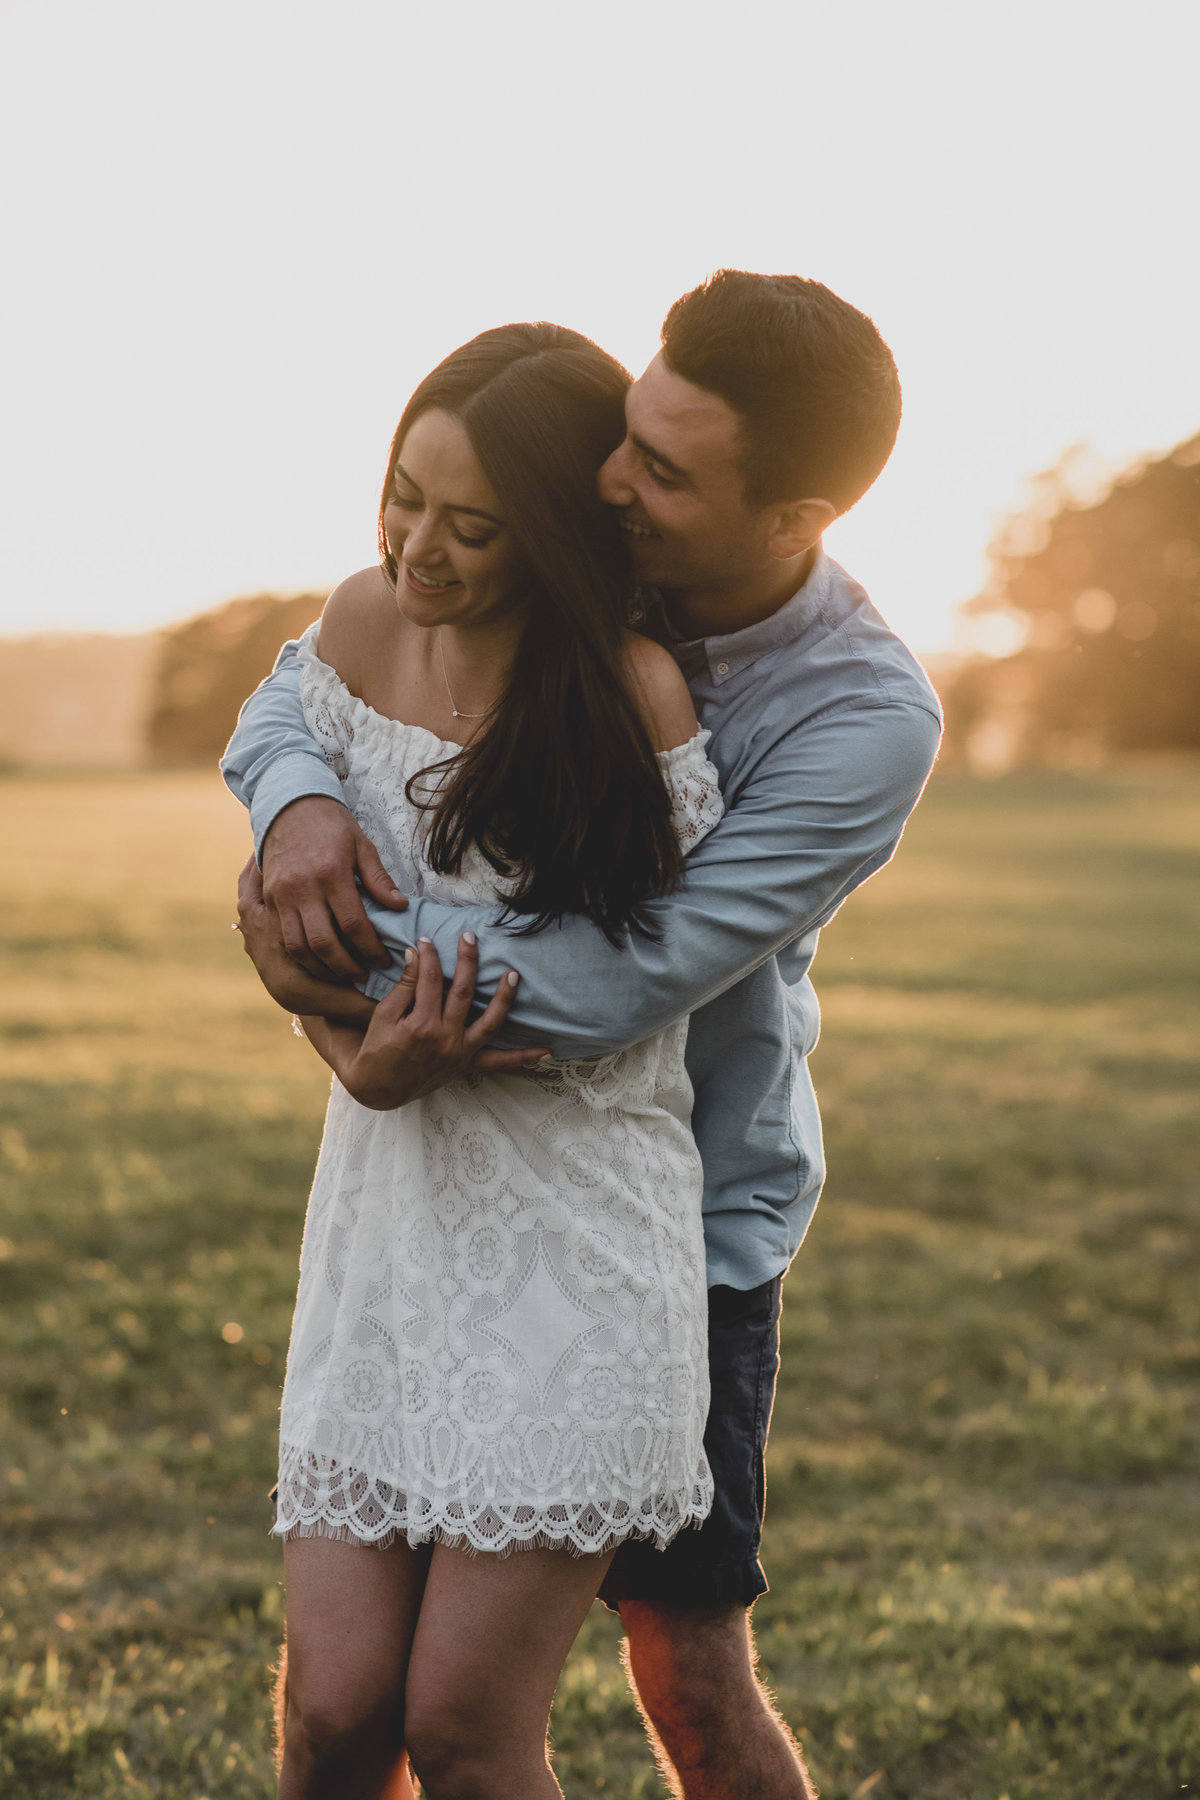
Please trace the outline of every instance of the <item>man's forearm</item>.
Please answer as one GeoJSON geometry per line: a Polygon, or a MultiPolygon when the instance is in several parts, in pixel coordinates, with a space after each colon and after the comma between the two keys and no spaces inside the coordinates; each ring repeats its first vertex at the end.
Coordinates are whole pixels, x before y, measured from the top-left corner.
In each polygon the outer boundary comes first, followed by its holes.
{"type": "MultiPolygon", "coordinates": [[[[649,908],[658,940],[633,934],[616,949],[586,919],[570,918],[528,937],[501,926],[497,909],[448,906],[417,897],[403,916],[367,902],[372,922],[393,955],[421,935],[433,940],[444,969],[452,968],[459,933],[472,929],[479,940],[479,991],[489,993],[510,966],[522,976],[517,1000],[504,1033],[505,1042],[547,1044],[558,1057],[593,1057],[636,1043],[712,999],[797,937],[830,918],[847,894],[888,860],[933,762],[939,722],[920,706],[895,705],[834,716],[774,751],[767,770],[727,800],[726,818],[689,858],[680,890],[649,908]]],[[[400,973],[400,962],[367,978],[364,991],[379,999],[400,973]]]]}

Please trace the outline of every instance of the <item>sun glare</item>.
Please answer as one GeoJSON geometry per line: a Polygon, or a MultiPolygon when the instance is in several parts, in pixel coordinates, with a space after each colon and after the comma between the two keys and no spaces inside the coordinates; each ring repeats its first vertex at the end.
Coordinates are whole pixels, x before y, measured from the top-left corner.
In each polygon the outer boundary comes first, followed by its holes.
{"type": "Polygon", "coordinates": [[[537,0],[421,17],[374,0],[336,15],[222,0],[200,13],[127,0],[101,10],[68,0],[4,9],[0,133],[21,182],[8,225],[10,340],[4,480],[12,521],[0,546],[0,632],[145,630],[247,592],[320,588],[372,558],[376,489],[389,434],[410,387],[455,342],[504,319],[548,316],[586,331],[637,369],[654,353],[659,319],[675,296],[719,265],[792,270],[820,278],[872,314],[898,356],[907,404],[893,465],[828,541],[900,632],[922,650],[952,643],[954,607],[982,585],[988,539],[1029,475],[1084,438],[1118,461],[1180,441],[1198,426],[1194,234],[1183,230],[1199,15],[1187,5],[1150,7],[1133,46],[1117,19],[1021,3],[992,14],[931,3],[814,18],[750,0],[717,41],[621,0],[599,18],[537,0]]]}

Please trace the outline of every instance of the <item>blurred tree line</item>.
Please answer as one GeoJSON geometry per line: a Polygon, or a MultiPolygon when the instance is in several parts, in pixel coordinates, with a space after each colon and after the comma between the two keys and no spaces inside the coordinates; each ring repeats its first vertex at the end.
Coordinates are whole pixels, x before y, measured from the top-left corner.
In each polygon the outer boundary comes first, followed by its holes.
{"type": "MultiPolygon", "coordinates": [[[[1200,748],[1200,439],[1199,434],[1165,456],[1138,464],[1097,494],[1080,495],[1075,455],[1036,481],[1031,507],[1008,521],[990,550],[991,575],[986,589],[963,609],[970,616],[1003,615],[1020,625],[1024,642],[1011,656],[975,656],[941,681],[947,714],[946,755],[981,766],[1043,761],[1070,762],[1140,751],[1200,748]]],[[[320,615],[324,594],[264,595],[239,599],[163,634],[147,731],[152,758],[165,763],[212,762],[229,740],[242,701],[270,670],[280,645],[320,615]]]]}
{"type": "Polygon", "coordinates": [[[1198,435],[1157,460],[1145,461],[1117,478],[1100,496],[1081,499],[1073,479],[1072,456],[1036,482],[1031,509],[1009,521],[990,550],[991,576],[986,589],[962,610],[970,616],[1005,614],[1023,627],[1024,643],[1009,657],[975,657],[945,682],[948,751],[979,763],[1059,761],[1164,749],[1200,749],[1200,440],[1198,435]]]}
{"type": "Polygon", "coordinates": [[[270,671],[283,641],[298,635],[321,614],[326,596],[321,592],[286,596],[264,594],[235,600],[220,608],[189,620],[163,634],[146,731],[149,751],[155,761],[168,764],[211,763],[225,748],[244,700],[270,671]]]}

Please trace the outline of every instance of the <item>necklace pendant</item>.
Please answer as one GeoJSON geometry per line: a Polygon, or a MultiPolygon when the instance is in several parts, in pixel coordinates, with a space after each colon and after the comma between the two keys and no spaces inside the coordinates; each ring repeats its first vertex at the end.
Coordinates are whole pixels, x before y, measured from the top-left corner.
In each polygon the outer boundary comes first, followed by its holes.
{"type": "Polygon", "coordinates": [[[465,713],[456,707],[450,687],[445,660],[444,649],[439,629],[438,638],[438,646],[447,696],[450,702],[453,718],[474,720],[488,716],[486,712],[473,714],[465,713]]]}

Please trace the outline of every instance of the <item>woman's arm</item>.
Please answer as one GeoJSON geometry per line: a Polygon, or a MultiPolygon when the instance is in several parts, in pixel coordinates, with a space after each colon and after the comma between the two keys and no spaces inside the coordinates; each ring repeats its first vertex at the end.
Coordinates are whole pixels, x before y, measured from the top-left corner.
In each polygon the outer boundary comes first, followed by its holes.
{"type": "Polygon", "coordinates": [[[349,1091],[352,1078],[352,1065],[362,1046],[365,1033],[364,1029],[339,1025],[319,1015],[293,1014],[294,1021],[316,1052],[349,1091]]]}
{"type": "Polygon", "coordinates": [[[675,748],[691,739],[699,729],[689,688],[675,660],[666,649],[653,640],[632,631],[625,631],[623,647],[625,670],[630,689],[636,700],[653,749],[660,752],[675,748]]]}

